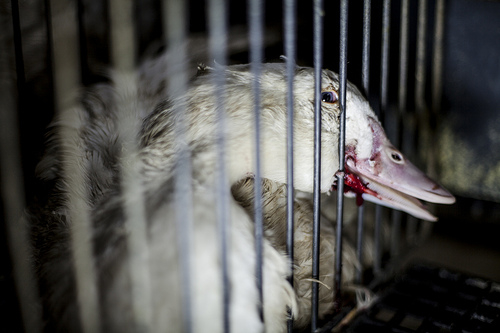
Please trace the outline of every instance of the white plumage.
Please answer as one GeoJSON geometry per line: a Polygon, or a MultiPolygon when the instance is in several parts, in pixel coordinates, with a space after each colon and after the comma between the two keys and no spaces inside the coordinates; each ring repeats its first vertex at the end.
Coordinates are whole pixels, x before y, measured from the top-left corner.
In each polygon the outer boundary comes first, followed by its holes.
{"type": "MultiPolygon", "coordinates": [[[[134,323],[131,315],[130,279],[128,273],[126,235],[124,225],[123,193],[120,185],[121,139],[117,124],[121,96],[109,85],[101,85],[84,94],[83,106],[74,115],[83,123],[79,130],[82,165],[88,165],[85,175],[88,195],[83,198],[88,204],[94,227],[92,243],[94,248],[101,315],[105,332],[128,332],[144,326],[153,332],[180,332],[182,323],[179,267],[176,240],[175,216],[182,213],[173,201],[173,174],[178,160],[179,148],[174,129],[178,120],[171,107],[178,102],[160,95],[165,81],[144,67],[141,73],[137,92],[130,92],[137,105],[137,118],[141,123],[139,145],[140,191],[145,203],[149,234],[148,262],[150,267],[153,315],[150,323],[134,323]]],[[[285,332],[289,309],[294,315],[296,327],[305,327],[310,319],[312,213],[310,201],[299,195],[295,201],[295,231],[294,288],[287,282],[289,263],[285,254],[286,178],[286,84],[284,64],[265,64],[261,79],[261,142],[265,232],[263,277],[264,285],[264,317],[267,332],[285,332]]],[[[188,123],[187,139],[192,167],[193,212],[191,283],[194,332],[222,332],[222,292],[216,206],[216,103],[212,69],[202,68],[192,81],[185,97],[186,118],[188,123]]],[[[253,77],[247,65],[227,67],[224,100],[226,110],[227,174],[234,198],[230,198],[229,271],[231,296],[230,323],[233,331],[262,332],[263,325],[257,311],[258,300],[254,274],[255,262],[252,213],[255,156],[252,83],[253,77]]],[[[386,203],[426,219],[434,219],[413,196],[435,202],[450,203],[454,200],[450,194],[418,172],[387,140],[368,103],[354,86],[349,84],[347,94],[346,166],[351,179],[351,192],[386,203]],[[407,173],[411,176],[407,185],[403,183],[407,173]],[[386,180],[387,168],[391,178],[386,180]]],[[[60,141],[52,140],[39,167],[39,175],[54,186],[47,203],[30,211],[34,227],[37,265],[49,326],[63,331],[74,330],[79,325],[68,234],[67,190],[65,180],[60,177],[62,154],[60,141]]],[[[297,191],[311,193],[313,184],[314,77],[312,69],[297,67],[295,72],[294,161],[294,184],[297,191]]],[[[321,192],[330,192],[338,168],[338,103],[333,101],[322,104],[322,141],[321,192]]],[[[333,284],[334,231],[332,224],[321,221],[321,260],[320,316],[331,310],[333,294],[327,287],[333,284]]],[[[353,248],[347,242],[344,246],[344,282],[352,279],[356,262],[353,248]]],[[[338,76],[326,69],[323,73],[323,91],[338,94],[338,76]]],[[[55,121],[55,128],[72,126],[68,121],[55,121]]]]}

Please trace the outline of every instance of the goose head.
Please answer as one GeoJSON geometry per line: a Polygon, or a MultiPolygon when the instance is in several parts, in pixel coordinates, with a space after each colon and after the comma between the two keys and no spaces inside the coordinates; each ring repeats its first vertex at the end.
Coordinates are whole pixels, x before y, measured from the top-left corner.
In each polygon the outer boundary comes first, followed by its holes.
{"type": "MultiPolygon", "coordinates": [[[[354,85],[348,82],[346,94],[346,138],[344,182],[344,191],[346,196],[356,196],[358,201],[365,200],[407,212],[418,218],[436,222],[437,218],[428,212],[421,200],[434,203],[451,204],[455,202],[454,196],[426,175],[409,161],[390,141],[368,102],[354,85]]],[[[322,161],[329,171],[322,169],[322,186],[323,192],[330,183],[332,189],[336,189],[336,179],[332,178],[332,169],[339,169],[337,141],[340,113],[338,98],[339,84],[338,74],[328,70],[324,70],[322,80],[322,140],[322,161]]],[[[311,70],[304,70],[303,75],[311,75],[311,70]]],[[[304,95],[305,91],[300,91],[297,99],[304,95]]],[[[298,90],[314,88],[304,86],[298,90]]],[[[308,81],[313,82],[311,77],[308,81]]]]}
{"type": "MultiPolygon", "coordinates": [[[[405,211],[419,218],[432,221],[437,219],[426,210],[420,200],[436,203],[452,204],[455,199],[450,193],[428,177],[411,163],[405,156],[390,143],[368,102],[354,85],[348,83],[346,97],[345,194],[405,211]]],[[[224,71],[226,85],[223,90],[225,117],[224,127],[226,160],[228,177],[230,184],[255,173],[256,160],[253,81],[254,77],[249,65],[228,66],[224,71]]],[[[260,88],[260,126],[261,176],[280,183],[287,183],[287,83],[284,64],[264,64],[259,78],[260,88]]],[[[193,153],[193,170],[201,170],[202,178],[209,179],[217,167],[215,149],[205,149],[215,145],[218,127],[216,112],[218,105],[216,90],[214,86],[214,71],[204,67],[193,81],[185,99],[188,125],[188,141],[193,153]]],[[[314,146],[314,72],[312,68],[296,67],[294,82],[294,188],[300,191],[313,192],[314,146]]],[[[321,192],[329,192],[336,187],[336,174],[339,170],[338,143],[340,111],[338,101],[339,81],[337,73],[323,69],[322,79],[321,174],[321,192]]],[[[155,121],[152,127],[172,127],[164,121],[155,121]]],[[[169,132],[156,128],[156,132],[169,132]]],[[[163,147],[157,147],[156,151],[162,151],[163,147]]],[[[159,140],[164,143],[172,140],[159,140]]]]}

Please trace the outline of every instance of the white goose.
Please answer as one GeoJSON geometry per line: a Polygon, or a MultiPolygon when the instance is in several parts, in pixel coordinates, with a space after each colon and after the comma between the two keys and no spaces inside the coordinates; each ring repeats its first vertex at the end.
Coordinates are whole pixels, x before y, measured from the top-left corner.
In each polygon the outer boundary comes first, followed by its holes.
{"type": "MultiPolygon", "coordinates": [[[[290,308],[298,328],[307,325],[310,316],[311,226],[310,202],[296,198],[295,256],[294,289],[288,282],[288,259],[284,252],[286,165],[286,87],[284,64],[266,64],[260,79],[262,106],[262,175],[264,183],[264,218],[265,227],[263,279],[264,287],[264,324],[258,314],[252,215],[247,212],[253,201],[254,146],[252,75],[248,65],[231,66],[226,69],[225,103],[226,107],[227,174],[235,199],[230,199],[229,276],[231,294],[230,323],[232,331],[262,332],[265,324],[266,332],[284,332],[290,308]]],[[[85,199],[89,204],[94,225],[93,242],[104,331],[127,332],[137,329],[131,318],[131,297],[127,263],[126,236],[123,232],[124,214],[119,178],[119,155],[121,147],[116,122],[120,110],[113,107],[112,101],[124,97],[116,95],[109,85],[102,85],[86,96],[85,106],[77,116],[86,124],[80,130],[81,144],[87,150],[81,160],[91,163],[87,173],[89,197],[85,199]]],[[[154,314],[148,326],[151,331],[182,331],[180,286],[175,224],[176,207],[172,199],[172,176],[178,156],[174,127],[177,121],[169,102],[161,103],[161,96],[153,96],[156,100],[140,101],[141,97],[152,95],[137,93],[138,105],[160,104],[152,113],[138,109],[137,114],[144,118],[140,143],[141,172],[149,229],[149,259],[154,314]]],[[[215,194],[216,152],[216,103],[212,69],[203,69],[191,83],[186,96],[187,137],[193,168],[192,180],[194,217],[191,274],[193,331],[222,332],[222,292],[215,194]]],[[[419,171],[389,142],[368,103],[354,86],[349,83],[347,92],[346,137],[346,183],[349,193],[399,209],[426,220],[436,220],[416,198],[438,203],[453,203],[454,197],[419,171]]],[[[53,141],[39,169],[42,178],[57,181],[53,196],[41,211],[32,210],[41,285],[49,309],[47,318],[53,327],[66,331],[79,326],[68,235],[66,202],[55,199],[68,191],[57,174],[61,167],[58,142],[53,141]]],[[[295,72],[294,165],[294,184],[297,191],[313,192],[313,175],[314,79],[312,69],[297,67],[295,72]]],[[[331,191],[339,167],[337,146],[339,109],[337,101],[338,75],[325,69],[323,73],[321,192],[331,191]]],[[[334,232],[330,224],[322,226],[321,281],[332,286],[333,272],[328,271],[333,259],[334,232]]],[[[355,262],[353,248],[346,244],[344,253],[345,281],[353,276],[355,262]]],[[[320,316],[331,310],[332,293],[321,287],[320,316]]],[[[59,127],[71,127],[70,123],[58,122],[59,127]]]]}

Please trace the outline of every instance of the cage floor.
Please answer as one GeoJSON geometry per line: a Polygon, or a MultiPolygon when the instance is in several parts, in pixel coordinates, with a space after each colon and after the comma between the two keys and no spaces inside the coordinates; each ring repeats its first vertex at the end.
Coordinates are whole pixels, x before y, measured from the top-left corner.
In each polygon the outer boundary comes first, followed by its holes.
{"type": "Polygon", "coordinates": [[[392,283],[381,295],[380,299],[366,312],[357,317],[345,332],[399,332],[403,333],[414,332],[500,332],[500,283],[443,268],[434,267],[425,265],[413,265],[392,283]]]}

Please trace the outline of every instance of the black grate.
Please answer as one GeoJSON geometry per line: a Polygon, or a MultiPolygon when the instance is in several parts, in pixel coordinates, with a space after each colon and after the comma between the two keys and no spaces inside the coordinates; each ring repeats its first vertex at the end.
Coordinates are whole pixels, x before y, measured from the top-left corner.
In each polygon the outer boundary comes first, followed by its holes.
{"type": "Polygon", "coordinates": [[[379,300],[367,312],[356,319],[344,332],[399,332],[403,333],[418,332],[464,332],[500,332],[500,283],[441,268],[424,265],[416,265],[411,267],[382,293],[379,300]]]}

